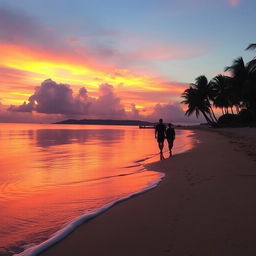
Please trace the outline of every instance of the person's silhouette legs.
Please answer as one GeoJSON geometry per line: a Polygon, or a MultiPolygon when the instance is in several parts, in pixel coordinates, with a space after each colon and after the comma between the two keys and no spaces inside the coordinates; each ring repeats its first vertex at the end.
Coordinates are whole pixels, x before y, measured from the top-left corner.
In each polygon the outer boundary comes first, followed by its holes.
{"type": "Polygon", "coordinates": [[[171,158],[172,154],[173,142],[173,141],[174,140],[168,140],[168,145],[170,156],[171,158]]]}
{"type": "Polygon", "coordinates": [[[158,146],[159,144],[160,154],[162,154],[164,145],[164,142],[163,141],[159,141],[158,146]]]}
{"type": "Polygon", "coordinates": [[[165,159],[163,154],[164,153],[160,152],[160,160],[164,160],[165,159]]]}

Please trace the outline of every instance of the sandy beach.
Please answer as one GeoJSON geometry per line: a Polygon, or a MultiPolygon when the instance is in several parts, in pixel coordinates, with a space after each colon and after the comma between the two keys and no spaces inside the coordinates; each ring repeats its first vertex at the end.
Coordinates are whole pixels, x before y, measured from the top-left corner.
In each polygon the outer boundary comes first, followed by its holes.
{"type": "Polygon", "coordinates": [[[256,255],[256,246],[255,242],[256,230],[256,128],[238,128],[236,129],[219,129],[215,130],[195,129],[195,136],[200,142],[193,150],[146,166],[149,169],[163,172],[167,175],[156,188],[126,201],[118,204],[103,214],[82,225],[66,238],[40,255],[46,256],[69,255],[107,255],[111,256],[120,255],[129,255],[138,256],[144,255],[201,256],[217,256],[256,255]]]}

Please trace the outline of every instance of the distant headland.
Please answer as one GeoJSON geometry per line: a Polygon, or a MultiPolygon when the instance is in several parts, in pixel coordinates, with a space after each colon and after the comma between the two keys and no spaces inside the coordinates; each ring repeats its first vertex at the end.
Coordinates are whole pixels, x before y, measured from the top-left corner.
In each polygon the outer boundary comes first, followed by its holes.
{"type": "Polygon", "coordinates": [[[64,120],[53,124],[71,124],[90,125],[118,125],[137,126],[151,126],[155,125],[155,123],[147,122],[148,121],[132,120],[121,120],[103,119],[81,119],[83,120],[67,119],[69,120],[64,120]]]}

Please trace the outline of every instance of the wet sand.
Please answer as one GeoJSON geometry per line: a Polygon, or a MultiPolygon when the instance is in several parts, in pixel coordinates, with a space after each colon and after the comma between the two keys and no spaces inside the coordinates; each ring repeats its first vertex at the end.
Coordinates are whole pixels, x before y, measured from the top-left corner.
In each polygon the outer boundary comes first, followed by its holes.
{"type": "Polygon", "coordinates": [[[201,141],[193,150],[146,166],[148,169],[165,172],[166,176],[156,188],[119,204],[97,217],[82,225],[66,238],[40,255],[48,256],[67,255],[98,255],[121,256],[131,255],[135,256],[148,255],[159,256],[163,255],[182,256],[217,256],[256,255],[256,246],[255,242],[256,230],[256,128],[240,128],[238,129],[221,129],[215,130],[199,129],[195,130],[195,137],[201,141]]]}

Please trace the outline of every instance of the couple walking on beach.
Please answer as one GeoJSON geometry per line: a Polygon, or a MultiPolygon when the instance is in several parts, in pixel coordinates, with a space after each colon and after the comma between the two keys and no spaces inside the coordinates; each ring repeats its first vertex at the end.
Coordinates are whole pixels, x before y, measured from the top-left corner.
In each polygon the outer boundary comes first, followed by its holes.
{"type": "Polygon", "coordinates": [[[166,130],[166,127],[163,122],[163,119],[159,119],[159,123],[156,125],[155,130],[155,137],[157,140],[161,155],[163,154],[164,142],[165,138],[167,139],[169,150],[170,156],[172,156],[172,152],[173,144],[175,137],[175,131],[171,123],[168,124],[168,128],[166,130]]]}

